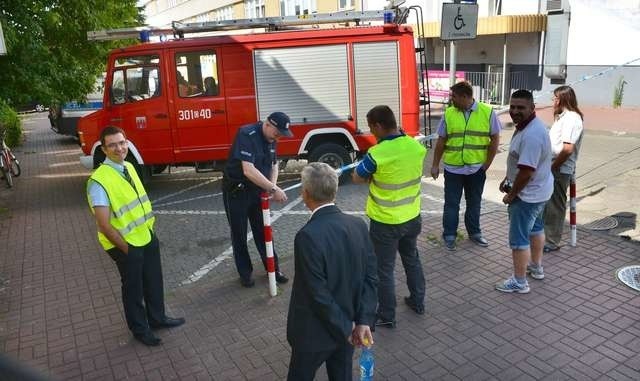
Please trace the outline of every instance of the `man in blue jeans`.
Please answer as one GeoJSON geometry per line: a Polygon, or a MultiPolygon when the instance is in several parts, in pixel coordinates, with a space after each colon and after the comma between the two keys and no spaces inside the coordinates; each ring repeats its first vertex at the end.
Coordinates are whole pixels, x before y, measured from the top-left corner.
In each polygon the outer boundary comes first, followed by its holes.
{"type": "Polygon", "coordinates": [[[545,240],[543,216],[544,207],[553,192],[554,179],[551,172],[551,161],[552,155],[551,142],[544,123],[535,116],[532,93],[526,90],[518,90],[512,94],[510,104],[510,114],[516,129],[510,143],[507,161],[507,175],[500,185],[500,190],[506,194],[502,201],[508,205],[509,221],[509,240],[514,266],[513,276],[495,286],[496,290],[508,293],[528,293],[530,289],[526,277],[527,272],[533,279],[540,280],[544,278],[542,259],[545,240]]]}
{"type": "Polygon", "coordinates": [[[444,170],[445,184],[444,188],[445,200],[443,218],[443,238],[447,249],[451,251],[455,250],[461,197],[464,189],[466,204],[464,223],[471,241],[483,247],[488,246],[488,241],[483,237],[480,226],[480,213],[482,196],[487,171],[496,155],[501,127],[499,120],[489,105],[474,101],[472,86],[467,82],[458,82],[450,88],[450,98],[452,105],[447,108],[438,128],[439,137],[435,148],[431,173],[434,179],[438,179],[440,159],[444,160],[444,170]]]}
{"type": "Polygon", "coordinates": [[[369,231],[377,259],[378,279],[378,305],[376,326],[391,328],[395,327],[395,310],[396,306],[394,272],[396,253],[399,252],[405,270],[407,283],[410,295],[404,298],[405,303],[417,314],[424,314],[425,281],[417,246],[417,237],[421,231],[421,179],[426,148],[411,137],[407,136],[398,128],[394,114],[388,106],[376,106],[367,113],[367,121],[372,134],[378,139],[378,144],[370,148],[367,154],[352,175],[354,183],[369,183],[369,194],[366,204],[366,214],[371,219],[369,231]]]}

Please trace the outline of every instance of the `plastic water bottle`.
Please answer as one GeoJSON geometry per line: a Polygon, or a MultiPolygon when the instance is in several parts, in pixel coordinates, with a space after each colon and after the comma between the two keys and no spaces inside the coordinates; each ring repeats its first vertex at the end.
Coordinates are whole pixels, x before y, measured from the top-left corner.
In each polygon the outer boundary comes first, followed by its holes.
{"type": "Polygon", "coordinates": [[[362,348],[361,353],[359,358],[360,374],[360,381],[373,381],[374,367],[375,363],[373,353],[369,345],[369,341],[365,339],[364,345],[362,348]]]}

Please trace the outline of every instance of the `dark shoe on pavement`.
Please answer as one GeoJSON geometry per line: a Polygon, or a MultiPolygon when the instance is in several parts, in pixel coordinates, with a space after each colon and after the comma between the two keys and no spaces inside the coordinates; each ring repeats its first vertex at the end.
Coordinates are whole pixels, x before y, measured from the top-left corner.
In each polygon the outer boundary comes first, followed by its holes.
{"type": "Polygon", "coordinates": [[[396,321],[394,320],[390,320],[379,317],[378,317],[375,324],[376,327],[394,328],[396,327],[396,321]]]}
{"type": "Polygon", "coordinates": [[[288,282],[289,280],[282,272],[278,271],[275,274],[275,278],[277,283],[282,284],[284,284],[288,282]]]}
{"type": "Polygon", "coordinates": [[[476,244],[482,247],[488,247],[489,244],[487,240],[480,234],[476,235],[474,235],[469,237],[470,240],[476,244]]]}
{"type": "Polygon", "coordinates": [[[444,240],[445,246],[447,250],[451,251],[455,251],[456,249],[456,243],[455,239],[451,240],[444,240]]]}
{"type": "Polygon", "coordinates": [[[549,253],[555,251],[557,251],[561,248],[558,246],[556,246],[552,244],[545,244],[543,250],[544,253],[549,253]]]}
{"type": "Polygon", "coordinates": [[[145,345],[150,346],[157,346],[161,344],[161,339],[156,336],[150,331],[140,334],[134,334],[134,338],[145,345]]]}
{"type": "Polygon", "coordinates": [[[166,317],[163,321],[158,323],[150,324],[151,329],[170,328],[177,327],[184,324],[185,323],[185,319],[181,317],[182,318],[176,318],[166,317]]]}
{"type": "Polygon", "coordinates": [[[255,283],[255,282],[251,277],[247,278],[245,278],[241,277],[240,280],[242,286],[246,288],[249,288],[254,287],[255,283]]]}
{"type": "Polygon", "coordinates": [[[425,313],[425,309],[423,304],[417,304],[409,297],[405,297],[404,300],[407,305],[408,306],[417,314],[422,315],[425,313]]]}

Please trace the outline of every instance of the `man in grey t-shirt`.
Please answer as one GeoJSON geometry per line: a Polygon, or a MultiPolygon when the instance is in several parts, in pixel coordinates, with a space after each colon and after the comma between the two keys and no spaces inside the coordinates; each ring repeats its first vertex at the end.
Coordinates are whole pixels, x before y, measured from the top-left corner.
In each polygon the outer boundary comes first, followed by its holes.
{"type": "Polygon", "coordinates": [[[532,93],[526,90],[518,90],[512,94],[510,104],[510,115],[517,128],[511,140],[507,162],[507,175],[500,185],[500,190],[506,194],[502,200],[508,207],[510,224],[509,231],[509,242],[512,252],[514,267],[513,275],[503,282],[495,286],[498,291],[512,293],[526,293],[530,291],[526,276],[528,272],[533,279],[543,279],[542,256],[545,237],[542,216],[545,204],[553,192],[553,178],[551,174],[551,143],[544,123],[535,116],[532,93]]]}

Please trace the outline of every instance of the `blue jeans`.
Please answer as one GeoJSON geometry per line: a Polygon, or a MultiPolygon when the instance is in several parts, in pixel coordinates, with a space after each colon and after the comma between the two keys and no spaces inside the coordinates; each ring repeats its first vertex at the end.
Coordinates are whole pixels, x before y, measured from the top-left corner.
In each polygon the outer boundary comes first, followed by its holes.
{"type": "Polygon", "coordinates": [[[424,305],[425,289],[425,280],[422,267],[417,248],[417,237],[421,231],[421,216],[419,215],[413,219],[401,224],[392,225],[371,220],[370,227],[370,235],[377,258],[378,276],[379,280],[378,287],[378,315],[385,321],[395,320],[395,310],[396,306],[394,272],[396,257],[398,251],[405,270],[407,285],[410,292],[410,298],[418,305],[424,305]]]}
{"type": "Polygon", "coordinates": [[[459,215],[460,203],[463,189],[465,194],[466,206],[464,220],[466,229],[469,236],[476,236],[481,234],[480,223],[480,215],[482,195],[486,178],[486,172],[481,168],[475,173],[471,175],[462,175],[444,171],[445,186],[444,187],[445,200],[443,218],[443,238],[446,240],[454,240],[457,235],[457,230],[459,219],[459,215]]]}
{"type": "Polygon", "coordinates": [[[508,207],[508,211],[510,223],[509,234],[509,243],[512,250],[524,250],[530,248],[530,237],[544,233],[544,226],[543,213],[546,201],[537,203],[528,203],[516,198],[508,207]]]}

